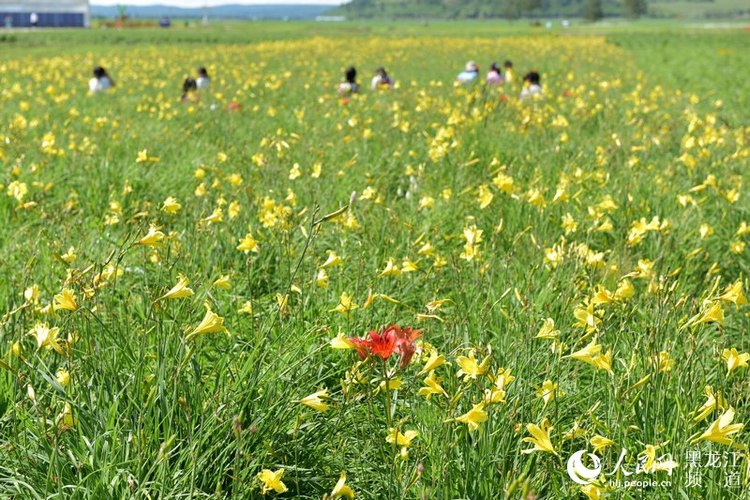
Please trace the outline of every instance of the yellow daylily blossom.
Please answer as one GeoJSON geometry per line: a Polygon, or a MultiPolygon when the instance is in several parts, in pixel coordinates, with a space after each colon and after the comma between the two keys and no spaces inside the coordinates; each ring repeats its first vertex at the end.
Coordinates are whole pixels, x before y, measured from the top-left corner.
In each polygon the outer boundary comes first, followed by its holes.
{"type": "Polygon", "coordinates": [[[473,351],[467,356],[460,356],[456,358],[456,362],[461,368],[457,373],[458,378],[463,376],[465,382],[470,379],[474,379],[486,373],[488,368],[491,357],[489,356],[486,357],[478,364],[473,351]]]}
{"type": "Polygon", "coordinates": [[[164,200],[161,210],[167,213],[172,214],[176,214],[183,206],[174,198],[170,196],[164,200]]]}
{"type": "Polygon", "coordinates": [[[735,347],[730,349],[724,349],[722,352],[722,359],[726,361],[728,370],[727,375],[731,374],[735,369],[742,367],[748,367],[748,360],[750,360],[750,354],[746,353],[739,353],[735,347]]]}
{"type": "Polygon", "coordinates": [[[299,401],[303,404],[320,412],[324,412],[329,409],[329,405],[323,401],[324,398],[328,398],[328,389],[323,389],[307,396],[299,401]]]}
{"type": "Polygon", "coordinates": [[[163,241],[165,237],[164,233],[156,228],[155,226],[150,226],[148,231],[146,235],[137,242],[137,244],[145,246],[155,247],[159,247],[163,245],[163,241]]]}
{"type": "Polygon", "coordinates": [[[614,441],[610,439],[603,436],[597,434],[590,439],[590,443],[594,448],[593,453],[599,453],[606,448],[614,444],[614,441]]]}
{"type": "Polygon", "coordinates": [[[231,288],[231,279],[229,275],[224,275],[214,281],[213,284],[214,287],[219,288],[226,290],[232,289],[231,288]]]}
{"type": "Polygon", "coordinates": [[[395,259],[389,258],[384,269],[379,273],[379,276],[399,276],[402,271],[397,265],[395,259]]]}
{"type": "Polygon", "coordinates": [[[272,490],[279,494],[287,491],[288,489],[282,481],[282,478],[284,473],[284,469],[279,469],[275,471],[272,471],[268,469],[263,469],[257,476],[262,483],[261,494],[265,495],[272,490]]]}
{"type": "Polygon", "coordinates": [[[329,342],[331,347],[335,349],[352,349],[355,347],[353,343],[349,341],[347,337],[342,333],[344,332],[339,332],[336,337],[335,337],[329,342]]]}
{"type": "Polygon", "coordinates": [[[719,296],[719,299],[722,300],[734,303],[737,306],[744,305],[748,303],[746,298],[743,293],[742,286],[742,282],[739,280],[734,283],[727,286],[723,294],[719,296]]]}
{"type": "Polygon", "coordinates": [[[257,241],[249,231],[244,237],[240,239],[239,244],[236,248],[236,250],[242,251],[246,254],[250,252],[258,253],[260,252],[260,248],[257,241]]]}
{"type": "Polygon", "coordinates": [[[437,350],[433,349],[430,354],[430,356],[422,369],[417,375],[422,375],[429,372],[433,371],[444,364],[445,364],[446,360],[444,356],[439,354],[437,350]]]}
{"type": "Polygon", "coordinates": [[[342,260],[333,250],[327,250],[328,255],[327,260],[319,267],[323,268],[327,268],[339,265],[341,264],[342,260]]]}
{"type": "Polygon", "coordinates": [[[329,312],[337,312],[343,315],[348,316],[352,311],[357,309],[359,306],[354,302],[352,297],[345,292],[343,292],[340,297],[338,305],[333,309],[329,312]]]}
{"type": "Polygon", "coordinates": [[[36,338],[38,348],[52,349],[60,354],[64,354],[63,348],[60,344],[60,340],[58,337],[60,330],[58,327],[54,327],[50,328],[47,323],[37,323],[28,333],[36,338]]]}
{"type": "Polygon", "coordinates": [[[552,443],[549,434],[553,428],[546,417],[539,425],[533,424],[527,424],[527,430],[531,435],[532,437],[523,438],[523,441],[535,445],[530,449],[522,450],[522,453],[528,454],[537,451],[553,453],[554,455],[559,456],[552,443]]]}
{"type": "Polygon", "coordinates": [[[611,373],[611,351],[606,354],[601,354],[602,346],[598,344],[595,337],[587,346],[565,357],[579,360],[592,365],[598,369],[602,369],[611,373]]]}
{"type": "Polygon", "coordinates": [[[707,430],[702,433],[699,437],[690,442],[694,444],[702,440],[714,442],[725,445],[733,445],[735,440],[729,437],[740,432],[745,425],[741,423],[732,424],[735,414],[734,408],[729,407],[720,417],[711,424],[707,430]]]}
{"type": "Polygon", "coordinates": [[[330,495],[328,496],[331,500],[345,497],[351,500],[355,498],[355,493],[346,483],[346,471],[342,471],[339,478],[330,495]]]}
{"type": "Polygon", "coordinates": [[[538,388],[536,392],[536,396],[543,399],[545,405],[554,400],[557,394],[556,393],[559,384],[557,384],[548,379],[543,382],[542,386],[538,388]]]}
{"type": "Polygon", "coordinates": [[[159,300],[166,299],[176,299],[189,297],[194,294],[193,290],[187,286],[189,282],[188,278],[182,275],[178,275],[179,279],[177,283],[165,294],[159,300]]]}
{"type": "Polygon", "coordinates": [[[227,330],[223,323],[224,319],[215,314],[211,309],[209,304],[205,303],[206,312],[203,319],[199,325],[195,328],[185,337],[185,341],[188,342],[198,337],[208,333],[219,332],[227,332],[227,330]]]}
{"type": "Polygon", "coordinates": [[[455,419],[457,421],[466,424],[471,432],[479,429],[479,424],[480,424],[488,420],[488,415],[484,409],[485,405],[485,402],[481,402],[474,405],[471,410],[455,419]]]}
{"type": "Polygon", "coordinates": [[[408,448],[412,442],[419,434],[416,430],[407,430],[404,434],[394,428],[390,428],[387,435],[386,440],[387,443],[394,444],[401,447],[400,454],[404,460],[408,458],[408,448]]]}
{"type": "Polygon", "coordinates": [[[551,318],[547,318],[537,334],[536,338],[555,340],[560,334],[559,330],[555,330],[555,321],[551,318]]]}
{"type": "Polygon", "coordinates": [[[72,311],[76,311],[78,308],[74,292],[68,288],[64,288],[60,294],[54,296],[53,309],[56,311],[62,309],[72,311]]]}
{"type": "Polygon", "coordinates": [[[425,387],[420,388],[418,392],[419,395],[430,399],[432,395],[438,395],[442,394],[447,396],[446,392],[440,384],[440,382],[443,380],[435,377],[435,372],[430,370],[428,377],[424,379],[425,387]]]}

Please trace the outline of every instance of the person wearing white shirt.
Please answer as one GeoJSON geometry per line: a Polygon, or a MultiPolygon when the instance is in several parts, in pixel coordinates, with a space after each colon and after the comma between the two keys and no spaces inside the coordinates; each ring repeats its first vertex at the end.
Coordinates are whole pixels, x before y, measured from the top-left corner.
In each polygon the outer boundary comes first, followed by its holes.
{"type": "Polygon", "coordinates": [[[466,85],[474,82],[478,79],[479,73],[479,66],[473,61],[469,61],[466,65],[465,70],[458,74],[456,80],[460,83],[466,85]]]}
{"type": "Polygon", "coordinates": [[[197,89],[205,89],[209,87],[210,83],[210,78],[205,67],[198,68],[198,76],[195,81],[196,81],[197,89]]]}
{"type": "Polygon", "coordinates": [[[103,67],[98,66],[93,69],[93,78],[89,82],[89,88],[92,93],[96,93],[108,90],[109,89],[114,86],[114,82],[103,67]]]}
{"type": "Polygon", "coordinates": [[[394,84],[392,79],[389,76],[384,68],[381,67],[377,69],[376,73],[372,79],[371,84],[371,89],[374,90],[384,89],[388,89],[392,88],[394,84]]]}
{"type": "Polygon", "coordinates": [[[525,75],[523,79],[524,85],[520,97],[521,100],[524,100],[530,97],[541,97],[542,92],[542,88],[540,84],[540,77],[539,73],[535,71],[531,71],[525,75]]]}

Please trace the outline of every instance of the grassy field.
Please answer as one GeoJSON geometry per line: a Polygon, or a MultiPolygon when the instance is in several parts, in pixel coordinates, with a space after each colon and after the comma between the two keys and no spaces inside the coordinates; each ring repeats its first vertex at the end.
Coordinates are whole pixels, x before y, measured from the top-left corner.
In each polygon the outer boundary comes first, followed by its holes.
{"type": "Polygon", "coordinates": [[[548,32],[510,23],[365,24],[258,23],[215,25],[208,29],[12,33],[2,35],[0,70],[0,348],[0,496],[12,498],[304,498],[341,497],[380,498],[745,498],[750,479],[748,377],[748,274],[750,130],[750,32],[742,29],[706,30],[670,24],[583,26],[548,32]],[[517,80],[501,88],[455,87],[452,80],[470,58],[482,65],[512,59],[517,80]],[[214,81],[196,100],[180,102],[181,81],[205,64],[214,81]],[[87,95],[87,79],[97,63],[109,69],[117,86],[107,94],[87,95]],[[344,99],[335,92],[344,68],[355,63],[366,91],[344,99]],[[542,73],[543,98],[520,101],[520,75],[533,67],[542,73]],[[385,66],[398,83],[393,90],[370,92],[369,80],[377,66],[385,66]]]}

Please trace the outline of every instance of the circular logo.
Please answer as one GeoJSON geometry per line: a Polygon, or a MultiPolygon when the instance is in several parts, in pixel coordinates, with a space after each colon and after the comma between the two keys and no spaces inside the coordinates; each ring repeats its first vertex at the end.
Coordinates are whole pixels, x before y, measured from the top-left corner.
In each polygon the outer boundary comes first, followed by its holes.
{"type": "Polygon", "coordinates": [[[601,471],[601,461],[599,457],[594,454],[590,453],[587,454],[592,463],[592,469],[583,464],[583,456],[586,450],[579,450],[570,457],[567,463],[567,471],[570,478],[578,484],[587,485],[593,482],[599,475],[601,471]]]}

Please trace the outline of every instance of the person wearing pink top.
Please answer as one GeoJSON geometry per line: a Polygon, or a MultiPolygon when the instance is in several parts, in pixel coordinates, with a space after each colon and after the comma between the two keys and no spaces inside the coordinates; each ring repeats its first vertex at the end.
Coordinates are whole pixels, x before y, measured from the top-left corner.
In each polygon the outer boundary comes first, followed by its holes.
{"type": "Polygon", "coordinates": [[[490,68],[487,74],[486,79],[486,83],[489,85],[502,85],[506,82],[499,68],[496,63],[493,63],[490,68]]]}

